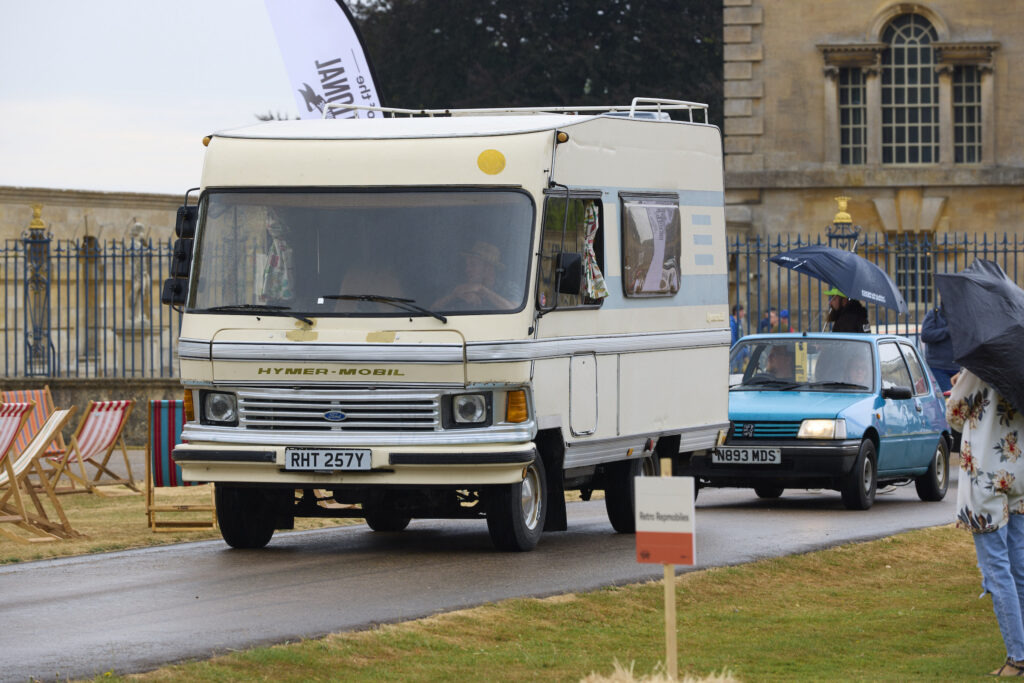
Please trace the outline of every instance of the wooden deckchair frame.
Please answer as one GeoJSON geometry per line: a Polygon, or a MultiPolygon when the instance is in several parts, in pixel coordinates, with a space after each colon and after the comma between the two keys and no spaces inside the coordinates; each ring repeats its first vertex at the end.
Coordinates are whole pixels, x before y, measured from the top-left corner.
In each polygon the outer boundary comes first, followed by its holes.
{"type": "Polygon", "coordinates": [[[97,407],[112,401],[90,401],[83,416],[70,440],[70,444],[64,455],[54,459],[57,463],[49,473],[51,482],[56,483],[62,475],[69,477],[75,483],[82,487],[81,492],[90,492],[99,495],[108,495],[100,489],[109,486],[125,486],[135,494],[143,493],[135,484],[126,445],[123,436],[123,431],[134,406],[134,401],[126,400],[123,416],[114,433],[102,452],[102,459],[96,459],[101,453],[83,454],[79,441],[83,432],[97,413],[97,407]],[[127,478],[121,476],[109,469],[109,462],[115,447],[120,447],[127,473],[127,478]],[[86,470],[86,462],[97,470],[91,479],[86,470]],[[68,461],[77,463],[78,472],[74,472],[68,461]]]}
{"type": "Polygon", "coordinates": [[[10,449],[3,459],[3,468],[0,472],[0,485],[7,488],[0,493],[0,534],[19,542],[26,543],[51,542],[56,540],[83,537],[80,533],[73,529],[59,501],[51,480],[41,462],[48,446],[72,416],[75,409],[54,411],[29,443],[26,449],[12,460],[10,449]],[[59,521],[51,520],[39,496],[38,488],[44,491],[59,521]],[[20,535],[5,527],[5,523],[10,524],[31,535],[20,535]],[[34,512],[26,506],[23,493],[32,501],[34,512]],[[34,473],[39,480],[33,484],[28,478],[34,473]]]}
{"type": "MultiPolygon", "coordinates": [[[[145,457],[146,473],[146,510],[149,527],[155,532],[194,531],[212,529],[217,527],[214,487],[208,484],[210,491],[210,504],[170,504],[158,503],[156,499],[156,489],[188,485],[186,484],[174,484],[170,486],[155,486],[155,459],[166,460],[167,464],[177,472],[177,466],[172,459],[170,450],[180,441],[180,433],[173,424],[167,427],[172,430],[173,435],[170,440],[165,439],[154,442],[154,412],[164,404],[172,404],[175,409],[182,406],[183,401],[151,400],[148,405],[147,420],[147,436],[145,457]],[[180,520],[164,519],[163,513],[176,513],[179,512],[211,512],[210,522],[202,519],[180,520]]],[[[181,481],[176,476],[175,481],[181,481]]]]}

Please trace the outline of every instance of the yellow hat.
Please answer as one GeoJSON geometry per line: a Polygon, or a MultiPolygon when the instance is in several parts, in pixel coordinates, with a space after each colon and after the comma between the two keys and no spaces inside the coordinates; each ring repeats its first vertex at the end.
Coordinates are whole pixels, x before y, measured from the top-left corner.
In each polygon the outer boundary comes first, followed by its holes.
{"type": "Polygon", "coordinates": [[[844,293],[834,286],[824,292],[825,295],[830,296],[839,296],[844,298],[848,298],[844,293]]]}

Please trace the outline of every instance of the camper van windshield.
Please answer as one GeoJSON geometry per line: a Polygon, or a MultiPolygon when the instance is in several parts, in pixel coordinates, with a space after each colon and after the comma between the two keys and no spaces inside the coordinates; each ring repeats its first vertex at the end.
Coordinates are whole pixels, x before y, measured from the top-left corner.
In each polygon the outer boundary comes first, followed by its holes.
{"type": "Polygon", "coordinates": [[[530,196],[520,191],[334,191],[300,192],[209,191],[203,199],[193,275],[195,279],[189,310],[250,313],[260,307],[264,315],[349,316],[420,316],[432,314],[489,313],[521,310],[526,301],[534,209],[530,196]]]}

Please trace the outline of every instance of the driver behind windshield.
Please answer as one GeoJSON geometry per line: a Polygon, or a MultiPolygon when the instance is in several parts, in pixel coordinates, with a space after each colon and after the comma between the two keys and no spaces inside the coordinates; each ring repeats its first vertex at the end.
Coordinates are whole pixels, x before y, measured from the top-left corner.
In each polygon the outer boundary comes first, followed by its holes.
{"type": "Polygon", "coordinates": [[[449,293],[433,303],[432,309],[445,309],[476,310],[488,308],[503,309],[515,308],[516,304],[495,291],[495,283],[499,272],[504,270],[498,247],[487,242],[477,241],[468,251],[462,252],[464,269],[464,280],[449,293]]]}
{"type": "Polygon", "coordinates": [[[773,345],[769,351],[764,371],[778,379],[793,381],[795,376],[793,349],[787,345],[773,345]]]}

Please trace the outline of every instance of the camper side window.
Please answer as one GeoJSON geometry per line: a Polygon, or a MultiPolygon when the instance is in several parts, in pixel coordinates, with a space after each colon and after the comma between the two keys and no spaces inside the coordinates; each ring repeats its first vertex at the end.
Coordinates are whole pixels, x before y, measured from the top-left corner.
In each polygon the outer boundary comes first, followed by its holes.
{"type": "Polygon", "coordinates": [[[678,292],[680,283],[681,237],[681,222],[677,197],[654,197],[622,196],[622,280],[625,297],[645,297],[672,296],[678,292]]]}
{"type": "Polygon", "coordinates": [[[539,274],[538,305],[541,309],[550,309],[556,305],[556,266],[558,253],[575,253],[581,255],[583,266],[583,278],[579,292],[557,294],[557,307],[561,309],[600,306],[604,298],[608,295],[603,278],[604,262],[604,232],[601,202],[597,198],[571,197],[567,201],[565,196],[549,195],[545,203],[539,274]]]}

